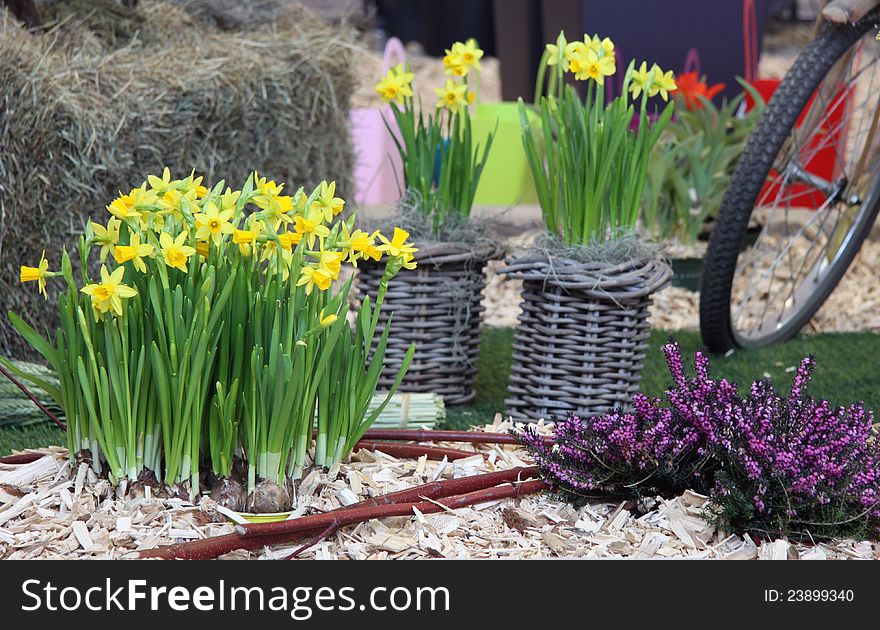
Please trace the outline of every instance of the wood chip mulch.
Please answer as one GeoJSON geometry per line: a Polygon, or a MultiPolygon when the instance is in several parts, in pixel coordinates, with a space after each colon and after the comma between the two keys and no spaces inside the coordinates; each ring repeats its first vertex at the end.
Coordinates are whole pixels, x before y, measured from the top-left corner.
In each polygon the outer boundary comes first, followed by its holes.
{"type": "MultiPolygon", "coordinates": [[[[880,547],[870,542],[848,540],[810,546],[779,540],[764,541],[722,533],[701,517],[706,497],[689,492],[668,501],[659,497],[635,502],[595,502],[579,508],[544,495],[488,503],[446,513],[376,520],[346,528],[302,554],[312,559],[509,558],[568,557],[581,558],[724,558],[728,559],[843,558],[880,558],[880,547]]],[[[123,558],[132,551],[233,532],[233,523],[217,511],[215,502],[204,496],[196,505],[181,499],[156,498],[149,489],[137,496],[96,477],[85,465],[71,466],[63,448],[48,448],[42,458],[27,465],[0,466],[0,558],[123,558]]],[[[516,447],[486,446],[473,457],[455,461],[399,460],[377,452],[358,451],[347,464],[327,472],[313,471],[298,484],[295,516],[317,509],[329,510],[366,498],[434,480],[466,476],[527,464],[525,451],[516,447]]],[[[283,558],[299,545],[265,548],[258,553],[237,551],[226,557],[272,559],[283,558]]],[[[499,418],[485,430],[504,431],[512,426],[499,418]]]]}

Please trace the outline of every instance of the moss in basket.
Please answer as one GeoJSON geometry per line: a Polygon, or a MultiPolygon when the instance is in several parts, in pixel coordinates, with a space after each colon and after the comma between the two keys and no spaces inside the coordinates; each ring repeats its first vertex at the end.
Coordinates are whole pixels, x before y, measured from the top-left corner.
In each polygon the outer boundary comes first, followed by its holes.
{"type": "Polygon", "coordinates": [[[89,450],[92,467],[115,482],[125,477],[134,482],[147,472],[167,486],[185,485],[192,498],[200,492],[200,478],[209,473],[223,485],[217,493],[238,510],[244,501],[236,487],[246,487],[248,507],[276,512],[289,504],[288,480],[300,477],[309,460],[320,466],[332,466],[347,454],[390,398],[412,358],[412,347],[384,404],[370,412],[389,332],[381,330],[372,361],[367,354],[377,334],[378,318],[388,281],[404,268],[412,268],[414,250],[399,230],[389,239],[380,234],[367,235],[354,228],[354,219],[336,220],[345,204],[326,181],[309,195],[302,189],[283,195],[283,186],[254,173],[239,191],[226,188],[223,181],[208,189],[196,175],[173,180],[168,169],[108,204],[108,223],[91,223],[78,241],[82,277],[75,278],[67,251],[61,252],[61,271],[52,271],[45,257],[37,267],[22,267],[21,282],[34,282],[42,292],[49,281],[62,280],[66,286],[57,300],[62,327],[53,336],[46,338],[12,312],[10,322],[46,360],[58,378],[57,385],[4,361],[8,368],[46,391],[64,411],[68,423],[67,444],[71,456],[89,450]],[[385,261],[385,270],[375,304],[366,303],[352,328],[346,318],[350,281],[334,287],[342,263],[367,258],[385,261]],[[89,276],[89,258],[100,258],[100,278],[89,276]],[[313,430],[318,434],[315,448],[311,449],[313,430]]]}

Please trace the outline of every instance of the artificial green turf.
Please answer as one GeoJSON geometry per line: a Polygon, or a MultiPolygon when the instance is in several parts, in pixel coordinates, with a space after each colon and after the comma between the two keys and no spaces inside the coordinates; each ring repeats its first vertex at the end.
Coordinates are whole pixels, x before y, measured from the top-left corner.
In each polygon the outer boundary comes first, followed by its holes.
{"type": "MultiPolygon", "coordinates": [[[[813,354],[817,361],[817,368],[811,392],[813,396],[827,398],[833,403],[844,405],[861,399],[869,408],[880,409],[880,333],[836,333],[805,336],[773,347],[738,351],[728,356],[712,357],[712,374],[717,377],[723,377],[746,387],[755,379],[768,375],[780,389],[788,390],[793,370],[804,356],[813,354]]],[[[443,428],[458,429],[490,422],[496,412],[503,412],[506,383],[509,373],[513,329],[493,328],[483,334],[476,386],[477,395],[472,404],[447,408],[447,417],[443,428]]],[[[692,358],[693,352],[701,348],[699,333],[686,331],[654,331],[649,341],[642,385],[644,393],[661,396],[670,382],[661,346],[672,336],[678,341],[686,358],[692,358]]]]}
{"type": "MultiPolygon", "coordinates": [[[[880,409],[880,333],[839,333],[801,337],[789,342],[768,348],[739,351],[729,356],[719,356],[712,359],[714,376],[727,378],[745,387],[754,380],[768,374],[781,389],[788,389],[793,371],[802,357],[813,353],[818,363],[812,393],[816,397],[828,398],[833,404],[847,404],[861,399],[869,408],[880,409]]],[[[491,422],[495,414],[504,411],[504,401],[512,348],[513,329],[489,328],[483,335],[476,385],[477,396],[471,404],[447,408],[447,418],[442,427],[459,429],[491,422]]],[[[661,347],[671,335],[678,340],[686,357],[701,347],[698,333],[655,331],[649,341],[642,388],[648,394],[661,395],[669,382],[661,347]]],[[[48,424],[29,428],[0,430],[0,456],[13,450],[62,443],[65,437],[59,430],[48,424]]]]}

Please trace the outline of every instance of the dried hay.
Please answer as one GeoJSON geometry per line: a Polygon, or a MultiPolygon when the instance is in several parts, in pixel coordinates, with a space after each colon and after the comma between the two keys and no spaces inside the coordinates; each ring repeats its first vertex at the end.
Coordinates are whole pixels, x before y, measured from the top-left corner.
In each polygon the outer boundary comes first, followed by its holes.
{"type": "MultiPolygon", "coordinates": [[[[548,495],[534,495],[515,500],[494,501],[428,516],[415,511],[412,516],[374,520],[343,529],[301,555],[311,559],[531,558],[554,557],[601,558],[670,558],[774,559],[879,558],[880,546],[867,541],[845,540],[811,545],[780,540],[759,540],[718,531],[701,516],[706,497],[688,491],[676,498],[644,497],[638,502],[591,502],[577,509],[548,495]]],[[[196,505],[180,499],[161,499],[148,492],[136,496],[95,477],[86,464],[71,467],[62,448],[46,449],[47,456],[27,465],[0,466],[0,558],[121,558],[131,551],[232,532],[234,524],[221,514],[212,500],[205,496],[196,505]]],[[[357,451],[348,463],[327,472],[312,471],[297,486],[295,515],[333,509],[367,498],[439,479],[457,478],[526,464],[524,451],[517,447],[497,445],[480,449],[485,453],[453,462],[398,459],[372,451],[357,451]]],[[[284,558],[302,543],[292,543],[255,552],[235,551],[225,558],[284,558]]],[[[512,427],[498,418],[486,430],[503,431],[512,427]]],[[[549,425],[539,425],[539,430],[548,431],[549,425]]]]}
{"type": "MultiPolygon", "coordinates": [[[[145,175],[168,165],[177,176],[194,168],[212,182],[224,177],[240,183],[253,168],[290,185],[312,186],[324,179],[336,179],[343,196],[350,191],[352,156],[348,135],[348,100],[354,80],[349,59],[353,35],[348,29],[332,28],[302,10],[292,8],[277,22],[263,23],[246,32],[224,33],[200,22],[175,4],[146,0],[139,5],[135,37],[116,49],[89,25],[97,18],[69,15],[43,34],[32,34],[18,27],[5,11],[0,11],[0,259],[0,313],[13,309],[30,320],[55,328],[53,298],[47,302],[17,284],[19,264],[36,264],[44,248],[56,269],[61,246],[70,248],[88,217],[104,215],[103,208],[120,190],[141,184],[145,175]]],[[[0,321],[0,354],[32,358],[33,354],[3,317],[0,321]]]]}

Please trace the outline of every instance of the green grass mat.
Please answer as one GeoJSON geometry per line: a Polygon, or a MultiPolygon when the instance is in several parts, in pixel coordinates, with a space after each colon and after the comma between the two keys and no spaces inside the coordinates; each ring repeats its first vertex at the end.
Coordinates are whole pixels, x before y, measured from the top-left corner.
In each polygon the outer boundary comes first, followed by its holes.
{"type": "MultiPolygon", "coordinates": [[[[880,409],[880,333],[839,333],[802,337],[774,347],[736,352],[726,357],[714,357],[712,363],[714,376],[727,378],[746,387],[755,379],[768,373],[778,387],[788,390],[793,369],[804,355],[813,354],[818,363],[812,391],[814,396],[828,398],[833,404],[847,404],[860,399],[871,409],[880,409]]],[[[478,375],[476,381],[477,397],[471,404],[446,408],[446,420],[440,428],[459,429],[490,422],[496,412],[503,412],[505,391],[509,370],[513,330],[505,328],[491,328],[483,334],[478,375]]],[[[679,341],[685,354],[691,354],[700,347],[699,334],[692,332],[655,331],[650,338],[643,381],[643,392],[661,396],[669,380],[661,348],[669,337],[673,336],[679,341]]],[[[23,428],[0,430],[0,456],[13,450],[63,443],[63,434],[51,424],[23,428]]]]}
{"type": "MultiPolygon", "coordinates": [[[[723,377],[746,387],[754,380],[768,373],[777,387],[788,390],[793,373],[788,370],[795,367],[804,356],[813,354],[818,361],[812,392],[813,396],[826,398],[836,404],[848,404],[860,399],[871,409],[880,409],[880,333],[837,333],[800,337],[786,343],[767,348],[738,351],[728,356],[712,357],[712,371],[715,376],[723,377]]],[[[444,428],[457,429],[490,422],[495,413],[504,410],[505,389],[509,371],[513,330],[506,328],[492,328],[483,334],[478,375],[476,380],[477,396],[470,405],[447,407],[444,428]]],[[[686,331],[654,331],[649,341],[641,391],[653,395],[662,395],[670,380],[661,347],[671,337],[677,339],[686,357],[702,347],[698,333],[686,331]]]]}

